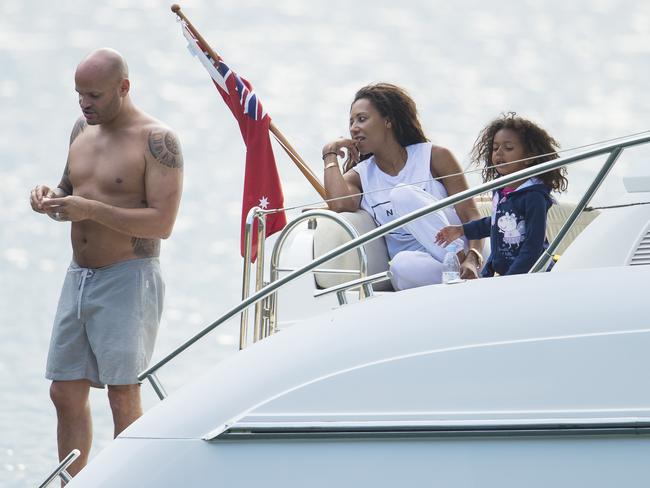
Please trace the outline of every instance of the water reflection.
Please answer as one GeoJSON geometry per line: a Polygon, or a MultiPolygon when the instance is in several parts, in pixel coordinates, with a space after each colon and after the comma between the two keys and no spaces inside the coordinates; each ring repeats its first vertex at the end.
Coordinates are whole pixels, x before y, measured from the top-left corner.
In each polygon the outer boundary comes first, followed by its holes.
{"type": "MultiPolygon", "coordinates": [[[[238,129],[200,65],[188,53],[166,0],[114,0],[105,2],[27,0],[0,3],[0,138],[2,191],[0,195],[0,384],[0,486],[35,486],[56,463],[55,420],[42,374],[52,319],[69,254],[69,227],[32,213],[27,204],[28,190],[39,182],[57,183],[65,162],[68,136],[78,113],[72,79],[76,64],[91,48],[111,45],[124,53],[130,65],[134,99],[146,111],[170,124],[179,134],[185,154],[185,192],[174,236],[163,244],[163,269],[168,285],[167,306],[155,355],[160,358],[236,302],[240,287],[239,228],[244,149],[238,129]]],[[[388,80],[406,86],[418,102],[426,130],[434,141],[451,148],[464,163],[475,136],[487,120],[503,110],[515,110],[540,122],[567,147],[647,129],[650,35],[650,4],[630,1],[506,1],[496,10],[492,4],[474,1],[452,2],[411,1],[405,6],[383,2],[335,0],[322,2],[240,0],[214,2],[184,1],[183,9],[230,64],[250,79],[277,124],[319,175],[322,143],[347,132],[347,110],[354,91],[367,82],[388,80]]],[[[212,364],[236,350],[237,324],[229,324],[160,375],[170,391],[178,387],[198,364],[212,364]]],[[[285,156],[276,151],[288,206],[319,200],[285,156]]],[[[104,392],[93,391],[92,402],[96,425],[93,455],[110,441],[112,429],[104,392]]],[[[577,168],[570,175],[574,193],[586,184],[589,171],[577,168]]],[[[145,403],[148,408],[157,400],[146,386],[145,403]]],[[[614,192],[606,187],[599,197],[605,203],[614,192]]]]}

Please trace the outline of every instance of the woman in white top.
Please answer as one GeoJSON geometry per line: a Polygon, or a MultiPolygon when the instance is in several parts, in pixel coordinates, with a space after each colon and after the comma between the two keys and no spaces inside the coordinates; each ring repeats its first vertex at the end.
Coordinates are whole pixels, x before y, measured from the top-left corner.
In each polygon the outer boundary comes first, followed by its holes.
{"type": "MultiPolygon", "coordinates": [[[[449,150],[430,143],[423,133],[414,102],[402,88],[391,84],[381,83],[365,86],[356,93],[350,112],[350,139],[342,138],[324,145],[323,151],[325,188],[328,196],[330,209],[337,212],[365,210],[381,225],[434,201],[467,189],[468,185],[459,164],[449,150]],[[345,156],[344,149],[348,150],[348,159],[341,174],[337,158],[345,156]]],[[[386,239],[390,260],[391,278],[395,289],[403,289],[441,282],[441,263],[446,250],[435,244],[434,238],[438,231],[447,225],[468,222],[480,217],[474,202],[469,200],[449,208],[421,218],[387,235],[386,239]]],[[[463,242],[464,250],[460,252],[462,278],[472,279],[477,277],[482,263],[481,241],[463,242]]]]}

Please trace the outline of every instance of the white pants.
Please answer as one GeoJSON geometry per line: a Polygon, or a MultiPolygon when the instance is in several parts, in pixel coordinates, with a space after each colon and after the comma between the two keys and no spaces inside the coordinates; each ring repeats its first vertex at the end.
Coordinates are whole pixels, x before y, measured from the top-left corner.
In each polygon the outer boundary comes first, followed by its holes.
{"type": "MultiPolygon", "coordinates": [[[[435,212],[411,222],[403,227],[423,246],[420,250],[407,250],[397,253],[390,262],[391,281],[394,289],[399,290],[440,283],[442,282],[442,262],[446,253],[446,249],[435,244],[435,236],[444,227],[451,225],[460,225],[461,221],[452,206],[439,211],[435,212]]],[[[391,192],[391,199],[394,212],[399,217],[436,202],[436,198],[418,187],[403,185],[398,185],[391,192]]],[[[467,249],[467,241],[464,237],[458,243],[463,249],[467,249]]]]}

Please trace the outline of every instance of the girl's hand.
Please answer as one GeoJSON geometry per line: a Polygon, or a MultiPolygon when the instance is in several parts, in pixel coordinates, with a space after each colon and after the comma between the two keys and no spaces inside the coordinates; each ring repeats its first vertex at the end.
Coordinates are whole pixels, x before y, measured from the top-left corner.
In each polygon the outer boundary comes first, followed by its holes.
{"type": "Polygon", "coordinates": [[[440,246],[445,247],[452,242],[453,242],[464,235],[463,229],[462,225],[456,225],[454,226],[449,226],[445,227],[439,231],[435,237],[435,243],[440,246]]]}

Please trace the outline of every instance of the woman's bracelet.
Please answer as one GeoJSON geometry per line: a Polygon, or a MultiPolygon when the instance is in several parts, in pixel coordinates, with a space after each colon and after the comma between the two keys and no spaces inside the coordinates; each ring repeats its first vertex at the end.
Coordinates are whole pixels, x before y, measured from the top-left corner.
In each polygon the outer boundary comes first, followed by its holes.
{"type": "Polygon", "coordinates": [[[332,167],[339,167],[338,162],[329,162],[324,168],[324,170],[326,170],[332,167]]]}
{"type": "Polygon", "coordinates": [[[469,248],[467,254],[468,257],[470,253],[475,255],[478,266],[478,268],[482,268],[483,262],[483,257],[481,253],[477,250],[473,248],[469,248]]]}
{"type": "Polygon", "coordinates": [[[330,155],[336,155],[338,158],[338,152],[336,151],[327,151],[329,152],[325,152],[322,156],[323,162],[327,156],[330,155]]]}

